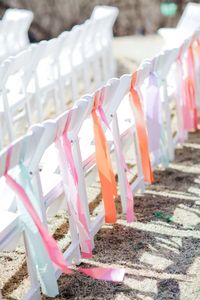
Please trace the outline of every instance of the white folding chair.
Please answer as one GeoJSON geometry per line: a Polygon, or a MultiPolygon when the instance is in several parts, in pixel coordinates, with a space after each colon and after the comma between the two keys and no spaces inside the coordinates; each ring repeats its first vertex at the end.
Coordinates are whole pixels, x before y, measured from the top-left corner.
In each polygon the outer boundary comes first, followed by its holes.
{"type": "Polygon", "coordinates": [[[174,62],[178,54],[178,51],[176,47],[175,49],[171,50],[167,50],[163,53],[157,56],[154,73],[158,76],[158,77],[161,83],[160,90],[161,88],[161,98],[165,120],[166,129],[168,146],[169,156],[169,160],[173,160],[174,158],[174,153],[175,145],[179,140],[179,136],[177,136],[174,143],[173,138],[171,119],[170,104],[170,99],[168,95],[167,86],[167,81],[166,79],[173,62],[174,62]]]}
{"type": "MultiPolygon", "coordinates": [[[[125,166],[123,165],[122,158],[118,150],[119,148],[121,153],[126,152],[132,145],[133,151],[134,162],[137,168],[136,175],[138,175],[134,179],[131,184],[131,189],[133,193],[134,193],[140,190],[144,192],[144,181],[139,151],[138,146],[137,136],[135,127],[134,116],[130,113],[131,107],[126,104],[124,104],[129,93],[131,79],[131,75],[125,75],[118,79],[113,79],[109,80],[107,84],[103,88],[103,108],[108,121],[112,130],[112,136],[109,142],[114,146],[116,162],[117,164],[117,170],[123,213],[127,213],[127,200],[126,179],[125,166]],[[129,107],[129,112],[125,109],[129,107]]],[[[109,141],[109,136],[107,136],[107,137],[109,141]]]]}
{"type": "MultiPolygon", "coordinates": [[[[49,211],[51,216],[56,214],[58,210],[63,209],[68,212],[68,216],[70,224],[70,231],[72,240],[71,244],[65,252],[64,256],[67,261],[73,261],[78,264],[80,260],[79,237],[80,232],[77,232],[77,225],[73,217],[73,214],[67,209],[70,208],[69,199],[71,196],[68,190],[69,189],[68,184],[64,178],[63,173],[63,168],[69,168],[67,162],[65,166],[62,165],[60,161],[61,160],[60,153],[56,147],[57,141],[62,139],[63,134],[68,136],[68,129],[65,133],[67,123],[69,127],[74,126],[73,132],[76,127],[80,126],[79,123],[80,108],[74,107],[73,109],[64,113],[52,121],[47,121],[42,124],[44,131],[41,141],[34,156],[29,168],[31,173],[35,174],[35,178],[36,186],[38,190],[39,197],[42,201],[41,208],[43,212],[43,216],[44,224],[47,224],[47,218],[49,211]],[[44,183],[48,175],[49,194],[44,197],[44,183]],[[50,159],[55,168],[49,168],[48,163],[50,159]],[[60,198],[65,191],[65,198],[60,198]],[[41,172],[37,172],[39,168],[41,172]]],[[[88,208],[83,201],[83,209],[87,211],[85,213],[87,222],[88,222],[88,208]]],[[[38,126],[33,126],[31,131],[37,132],[38,126]]],[[[60,272],[58,269],[56,275],[60,276],[60,272]]]]}
{"type": "Polygon", "coordinates": [[[59,35],[58,39],[60,44],[59,51],[57,59],[58,69],[59,79],[59,83],[60,95],[63,102],[64,103],[66,103],[66,99],[67,97],[66,93],[66,89],[69,85],[71,88],[71,100],[74,102],[78,99],[79,95],[79,87],[77,77],[77,72],[79,72],[79,59],[75,60],[73,60],[73,56],[74,46],[78,38],[79,34],[79,29],[74,28],[70,31],[66,31],[59,35]]]}
{"type": "Polygon", "coordinates": [[[58,55],[59,44],[57,39],[53,39],[49,41],[43,41],[36,45],[31,47],[33,54],[32,53],[33,58],[32,69],[32,79],[30,84],[28,88],[29,93],[33,94],[36,100],[36,106],[39,121],[44,121],[44,110],[46,106],[47,101],[53,97],[54,104],[57,115],[61,110],[60,106],[62,105],[60,103],[62,99],[58,99],[58,73],[56,61],[57,53],[58,55]]]}
{"type": "Polygon", "coordinates": [[[22,9],[7,9],[3,17],[1,25],[1,31],[2,33],[5,37],[5,41],[7,46],[8,54],[11,55],[15,54],[21,50],[23,50],[29,43],[28,34],[28,30],[33,19],[33,13],[30,11],[22,9]]]}
{"type": "Polygon", "coordinates": [[[76,80],[79,80],[79,83],[82,79],[82,89],[81,93],[83,94],[89,92],[91,88],[91,76],[88,63],[85,49],[84,45],[90,30],[91,26],[91,22],[90,20],[86,20],[82,25],[77,25],[73,27],[72,32],[72,33],[76,35],[76,40],[74,40],[73,47],[74,47],[72,52],[71,53],[71,61],[72,67],[75,71],[76,80]]]}
{"type": "MultiPolygon", "coordinates": [[[[3,183],[5,185],[3,193],[1,189],[1,195],[6,197],[5,201],[12,202],[16,203],[14,212],[8,210],[1,205],[0,214],[1,215],[0,222],[0,251],[10,251],[15,248],[19,243],[20,237],[23,236],[26,253],[26,257],[28,268],[28,273],[31,281],[31,285],[29,289],[23,299],[41,299],[40,294],[40,285],[37,272],[36,267],[33,260],[33,249],[31,249],[29,232],[26,223],[24,223],[24,219],[21,214],[25,214],[22,208],[23,206],[8,185],[5,183],[4,176],[6,166],[6,162],[8,153],[11,146],[11,157],[10,164],[8,170],[10,175],[18,181],[20,177],[20,172],[18,167],[21,161],[27,166],[30,162],[31,158],[35,151],[36,146],[41,136],[41,131],[36,134],[38,135],[34,135],[31,133],[21,138],[11,145],[6,149],[0,153],[1,164],[0,167],[0,174],[1,188],[3,183]],[[10,192],[5,192],[7,188],[10,192]]],[[[2,203],[4,207],[4,203],[2,203]]]]}
{"type": "MultiPolygon", "coordinates": [[[[90,96],[88,95],[76,103],[76,104],[79,109],[79,114],[73,115],[72,118],[72,125],[69,129],[69,135],[73,149],[73,153],[79,180],[78,181],[78,188],[79,194],[86,208],[88,207],[88,200],[86,186],[89,186],[96,181],[96,161],[95,156],[94,135],[92,128],[91,114],[94,103],[94,98],[97,99],[94,95],[90,96]]],[[[120,81],[116,79],[109,83],[107,87],[103,87],[105,90],[105,104],[107,108],[104,113],[108,119],[108,122],[111,123],[113,119],[113,114],[116,114],[116,110],[122,98],[124,88],[120,81]],[[108,103],[113,99],[112,105],[109,105],[109,111],[108,108],[108,103]]],[[[91,234],[93,237],[101,227],[104,221],[104,210],[101,210],[96,217],[88,215],[88,222],[91,234]]],[[[120,168],[121,164],[119,156],[117,155],[118,172],[120,172],[120,189],[122,196],[122,200],[123,212],[126,212],[127,198],[124,185],[125,183],[123,178],[124,172],[120,168]]],[[[143,185],[138,178],[131,187],[136,190],[143,188],[143,185]]],[[[116,142],[119,142],[119,136],[116,128],[117,124],[115,122],[114,129],[114,138],[116,142]]],[[[113,142],[112,139],[109,145],[111,152],[113,148],[113,142]]],[[[129,87],[125,86],[126,91],[128,91],[129,87]]],[[[97,93],[101,91],[100,89],[97,93]]]]}
{"type": "Polygon", "coordinates": [[[184,39],[188,37],[192,34],[193,34],[196,29],[200,26],[200,5],[199,3],[195,3],[189,2],[186,6],[182,15],[176,27],[177,28],[162,28],[158,30],[158,33],[165,39],[166,47],[169,47],[180,46],[184,39]]]}
{"type": "Polygon", "coordinates": [[[117,7],[107,6],[102,6],[95,6],[90,19],[95,20],[99,23],[98,28],[99,28],[97,33],[102,49],[102,53],[101,53],[103,61],[103,65],[104,75],[105,76],[104,80],[106,80],[111,77],[115,76],[116,70],[116,65],[114,57],[112,48],[113,30],[113,26],[119,13],[119,11],[117,7]]]}
{"type": "Polygon", "coordinates": [[[31,50],[29,49],[22,52],[16,56],[11,58],[3,63],[0,67],[0,71],[1,81],[0,85],[1,93],[1,101],[0,112],[1,118],[3,125],[2,129],[6,127],[6,132],[10,141],[12,141],[16,137],[16,133],[13,125],[16,120],[25,115],[28,125],[32,124],[31,123],[30,100],[27,91],[27,84],[28,86],[27,78],[29,66],[31,59],[31,50]]]}

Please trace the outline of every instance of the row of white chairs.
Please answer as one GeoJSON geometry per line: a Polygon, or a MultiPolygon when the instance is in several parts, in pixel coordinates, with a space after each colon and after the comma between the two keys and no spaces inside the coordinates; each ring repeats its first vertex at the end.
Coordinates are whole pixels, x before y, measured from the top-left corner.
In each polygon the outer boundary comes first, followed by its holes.
{"type": "Polygon", "coordinates": [[[12,55],[14,55],[18,53],[24,49],[30,44],[28,36],[28,31],[30,26],[33,19],[33,14],[31,11],[23,9],[17,9],[11,8],[13,9],[7,9],[4,14],[2,19],[0,22],[0,60],[1,62],[5,59],[12,55]]]}
{"type": "Polygon", "coordinates": [[[75,25],[71,31],[65,31],[56,38],[31,45],[27,49],[15,56],[11,57],[0,65],[1,88],[0,117],[1,130],[0,137],[0,149],[8,142],[12,142],[17,136],[15,122],[25,116],[27,127],[37,121],[43,121],[45,117],[45,108],[49,107],[48,113],[53,113],[57,115],[66,108],[66,104],[69,99],[73,101],[77,100],[80,94],[90,92],[102,84],[115,75],[116,68],[114,58],[112,52],[112,28],[118,13],[118,9],[114,7],[100,6],[95,7],[90,19],[81,25],[75,25]],[[47,105],[53,101],[53,105],[47,105]]]}
{"type": "MultiPolygon", "coordinates": [[[[132,146],[134,159],[133,160],[137,168],[137,175],[131,184],[131,193],[143,192],[145,187],[145,180],[144,160],[141,147],[143,146],[138,129],[137,124],[142,121],[141,113],[130,94],[131,88],[137,93],[142,104],[148,137],[150,157],[152,166],[166,165],[168,161],[173,160],[175,145],[187,138],[188,129],[184,127],[183,112],[184,99],[182,93],[182,83],[189,75],[188,57],[191,49],[195,58],[195,74],[198,79],[200,60],[197,47],[200,38],[200,34],[198,30],[178,48],[167,50],[150,60],[145,60],[133,75],[124,75],[119,79],[113,78],[94,93],[83,97],[69,110],[55,118],[33,126],[29,132],[0,153],[1,195],[6,196],[6,202],[1,201],[0,242],[0,249],[5,250],[15,246],[19,241],[19,236],[23,235],[25,241],[29,275],[31,279],[31,286],[24,299],[40,299],[40,286],[43,293],[53,297],[58,293],[56,282],[61,273],[60,269],[54,266],[45,252],[40,236],[19,198],[9,188],[5,179],[7,172],[21,184],[30,198],[34,207],[44,226],[48,228],[48,214],[55,215],[59,209],[64,209],[69,219],[69,227],[71,235],[71,244],[63,254],[66,261],[78,264],[81,258],[81,251],[85,252],[84,235],[80,225],[80,218],[77,197],[80,196],[81,210],[92,246],[94,247],[94,236],[109,217],[105,213],[105,207],[95,215],[91,215],[89,211],[89,199],[86,188],[96,181],[96,175],[98,167],[97,153],[99,149],[95,146],[96,138],[94,134],[97,124],[94,119],[95,112],[105,134],[108,145],[106,157],[109,151],[113,161],[116,161],[122,208],[125,215],[130,204],[130,197],[128,193],[126,167],[123,161],[123,154],[132,146]],[[173,130],[171,104],[175,104],[177,124],[173,130]],[[134,87],[132,86],[134,77],[136,81],[134,87]],[[179,61],[181,60],[181,74],[179,61]],[[41,254],[37,250],[41,248],[41,254]],[[61,197],[64,193],[66,197],[61,197]]],[[[195,93],[199,88],[199,82],[195,80],[195,93]]]]}

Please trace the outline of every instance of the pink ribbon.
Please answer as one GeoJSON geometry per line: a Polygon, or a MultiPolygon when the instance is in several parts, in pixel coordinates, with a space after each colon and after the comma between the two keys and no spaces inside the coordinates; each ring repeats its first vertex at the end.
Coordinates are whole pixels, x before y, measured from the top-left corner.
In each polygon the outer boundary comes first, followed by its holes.
{"type": "Polygon", "coordinates": [[[181,91],[182,105],[183,125],[183,129],[189,131],[189,130],[193,130],[198,128],[198,111],[195,96],[195,82],[194,59],[192,51],[192,46],[190,46],[187,53],[187,61],[188,73],[186,78],[184,78],[183,70],[182,53],[182,48],[180,51],[179,58],[178,56],[177,62],[179,67],[181,79],[181,91]]]}
{"type": "MultiPolygon", "coordinates": [[[[135,219],[134,208],[134,200],[131,187],[128,181],[127,176],[125,176],[126,191],[127,197],[127,203],[126,218],[128,223],[129,223],[133,222],[136,218],[135,219]]],[[[112,131],[109,124],[105,114],[103,110],[103,100],[104,100],[103,96],[103,92],[101,92],[99,99],[98,108],[97,108],[102,121],[103,121],[107,128],[111,133],[112,135],[112,131]]],[[[124,157],[121,149],[114,139],[113,140],[114,144],[119,158],[122,165],[122,168],[126,171],[128,171],[127,165],[126,165],[124,157]]]]}
{"type": "MultiPolygon", "coordinates": [[[[4,175],[7,183],[12,190],[16,193],[30,215],[42,239],[42,241],[49,257],[54,264],[66,274],[72,274],[71,266],[67,264],[63,257],[62,253],[58,247],[55,240],[49,233],[40,220],[28,196],[22,186],[17,183],[8,173],[11,158],[12,146],[8,150],[6,159],[6,163],[4,175]]],[[[79,268],[77,270],[82,273],[95,279],[110,281],[122,281],[125,273],[125,269],[105,268],[93,268],[89,269],[79,268]]]]}
{"type": "Polygon", "coordinates": [[[192,112],[193,120],[193,129],[196,130],[198,129],[198,110],[196,102],[196,98],[195,81],[195,64],[193,51],[192,44],[191,44],[188,50],[188,72],[188,94],[190,102],[190,107],[192,112]]]}
{"type": "Polygon", "coordinates": [[[183,68],[183,63],[180,55],[178,59],[177,58],[177,63],[178,63],[181,80],[180,83],[180,90],[182,103],[182,107],[183,125],[183,131],[186,130],[186,131],[191,130],[193,126],[192,123],[192,118],[190,110],[188,106],[189,106],[188,101],[189,98],[187,94],[187,89],[186,85],[187,85],[186,79],[184,79],[183,68]]]}
{"type": "Polygon", "coordinates": [[[7,154],[5,171],[4,175],[7,183],[14,192],[16,193],[23,203],[23,204],[30,215],[41,237],[47,252],[49,256],[53,263],[59,267],[64,273],[69,274],[71,273],[71,270],[70,270],[61,253],[54,238],[49,235],[49,233],[40,220],[28,196],[24,190],[22,186],[21,186],[7,173],[9,168],[11,157],[11,153],[12,149],[11,146],[8,150],[7,154]]]}
{"type": "MultiPolygon", "coordinates": [[[[82,255],[84,258],[88,258],[92,257],[92,242],[85,214],[82,205],[80,197],[78,191],[78,177],[75,166],[73,158],[72,153],[71,143],[67,136],[66,131],[65,132],[62,137],[64,150],[69,167],[71,172],[72,178],[71,185],[69,182],[70,193],[69,197],[73,198],[70,200],[75,200],[76,204],[76,208],[78,215],[76,219],[76,221],[79,231],[79,235],[81,246],[82,251],[82,255]]],[[[72,204],[71,208],[74,205],[72,204]]]]}

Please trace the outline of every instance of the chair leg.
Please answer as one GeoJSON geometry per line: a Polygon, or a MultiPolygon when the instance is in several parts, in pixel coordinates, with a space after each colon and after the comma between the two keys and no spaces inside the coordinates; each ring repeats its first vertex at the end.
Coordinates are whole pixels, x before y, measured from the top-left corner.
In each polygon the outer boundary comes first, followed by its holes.
{"type": "Polygon", "coordinates": [[[71,82],[72,90],[72,101],[75,102],[78,98],[78,94],[79,96],[78,90],[77,77],[74,70],[72,72],[71,82]]]}
{"type": "Polygon", "coordinates": [[[164,108],[166,121],[167,135],[169,151],[169,159],[172,161],[174,158],[174,149],[172,133],[171,122],[171,118],[169,104],[167,92],[167,88],[166,83],[164,83],[163,88],[163,92],[164,108]]]}
{"type": "Polygon", "coordinates": [[[59,98],[58,94],[58,90],[57,87],[54,87],[53,91],[53,95],[55,106],[56,114],[58,115],[60,111],[59,98]]]}
{"type": "Polygon", "coordinates": [[[3,129],[4,125],[1,119],[0,124],[1,124],[0,127],[0,150],[4,148],[3,147],[4,141],[3,143],[4,140],[3,135],[4,137],[3,131],[4,133],[4,127],[3,129]]]}
{"type": "Polygon", "coordinates": [[[61,78],[59,78],[59,91],[58,95],[59,93],[59,99],[61,113],[66,107],[65,106],[65,95],[64,88],[64,84],[61,78]]]}
{"type": "Polygon", "coordinates": [[[86,93],[89,92],[91,87],[90,86],[90,82],[89,75],[90,77],[89,71],[89,67],[87,62],[85,60],[84,64],[83,69],[84,82],[85,86],[85,91],[86,93]]]}
{"type": "MultiPolygon", "coordinates": [[[[125,171],[122,164],[121,159],[118,154],[117,148],[116,150],[115,148],[115,153],[117,166],[117,170],[119,182],[120,191],[121,197],[121,201],[123,213],[126,213],[127,205],[127,197],[126,188],[125,175],[126,177],[125,171]]],[[[117,117],[117,116],[114,116],[112,124],[113,130],[113,135],[116,142],[119,147],[119,148],[123,149],[122,148],[120,137],[118,124],[117,117]]]]}
{"type": "Polygon", "coordinates": [[[29,99],[28,99],[25,104],[26,117],[27,117],[28,125],[29,127],[32,123],[31,113],[30,106],[29,99]]]}
{"type": "Polygon", "coordinates": [[[33,262],[32,261],[30,253],[29,246],[26,238],[24,233],[23,235],[24,239],[24,243],[26,251],[27,265],[28,271],[29,277],[30,275],[31,286],[30,290],[24,298],[24,300],[32,299],[37,300],[41,300],[40,289],[40,284],[37,277],[37,272],[33,262]]]}
{"type": "Polygon", "coordinates": [[[9,140],[11,143],[14,139],[15,138],[14,135],[12,120],[12,116],[9,108],[8,110],[6,109],[5,115],[7,128],[8,130],[8,134],[9,140]]]}
{"type": "Polygon", "coordinates": [[[137,137],[136,132],[133,131],[133,138],[135,150],[135,155],[137,168],[138,176],[140,183],[140,188],[142,193],[144,193],[145,189],[144,177],[143,172],[141,159],[139,147],[138,141],[137,137]]]}

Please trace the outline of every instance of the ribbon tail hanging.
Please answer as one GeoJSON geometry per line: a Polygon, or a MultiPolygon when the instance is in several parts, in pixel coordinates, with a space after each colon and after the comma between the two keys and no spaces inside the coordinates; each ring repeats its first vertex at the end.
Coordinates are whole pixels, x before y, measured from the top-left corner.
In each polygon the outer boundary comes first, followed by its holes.
{"type": "Polygon", "coordinates": [[[193,129],[196,130],[198,129],[198,110],[196,102],[196,98],[195,81],[195,66],[193,50],[191,45],[188,50],[188,82],[187,80],[188,88],[188,94],[190,106],[193,116],[193,129]]]}
{"type": "Polygon", "coordinates": [[[60,167],[65,184],[69,187],[68,199],[69,207],[74,220],[74,222],[77,226],[79,233],[80,242],[81,246],[82,256],[89,258],[92,257],[92,242],[86,218],[83,207],[78,191],[78,179],[72,154],[71,144],[66,135],[66,133],[63,137],[63,148],[62,148],[60,140],[56,142],[59,153],[60,163],[60,167]],[[62,155],[65,154],[65,157],[62,155]]]}
{"type": "Polygon", "coordinates": [[[100,179],[103,199],[105,211],[105,221],[108,223],[116,223],[116,209],[114,199],[116,196],[116,190],[117,192],[115,177],[112,168],[110,158],[108,147],[105,136],[98,117],[95,110],[93,110],[92,114],[94,130],[95,149],[96,155],[96,162],[100,179]]]}
{"type": "MultiPolygon", "coordinates": [[[[129,183],[127,177],[125,173],[125,184],[127,199],[127,204],[126,215],[127,223],[130,223],[134,221],[135,220],[134,207],[134,200],[130,184],[129,183]]],[[[123,154],[121,149],[113,137],[113,140],[117,154],[118,157],[121,164],[121,168],[125,169],[124,170],[124,171],[128,171],[123,154]]],[[[113,135],[113,134],[106,117],[102,107],[102,103],[101,103],[99,107],[98,108],[99,114],[102,120],[107,128],[111,133],[112,137],[113,135]]],[[[102,100],[100,101],[102,102],[102,100]]]]}
{"type": "Polygon", "coordinates": [[[149,183],[152,183],[154,180],[153,175],[150,158],[148,140],[146,127],[145,122],[144,115],[140,99],[135,87],[136,81],[136,73],[133,73],[133,74],[130,91],[131,100],[133,104],[133,109],[136,126],[136,129],[139,143],[139,147],[141,156],[142,166],[144,176],[144,180],[149,183]]]}

